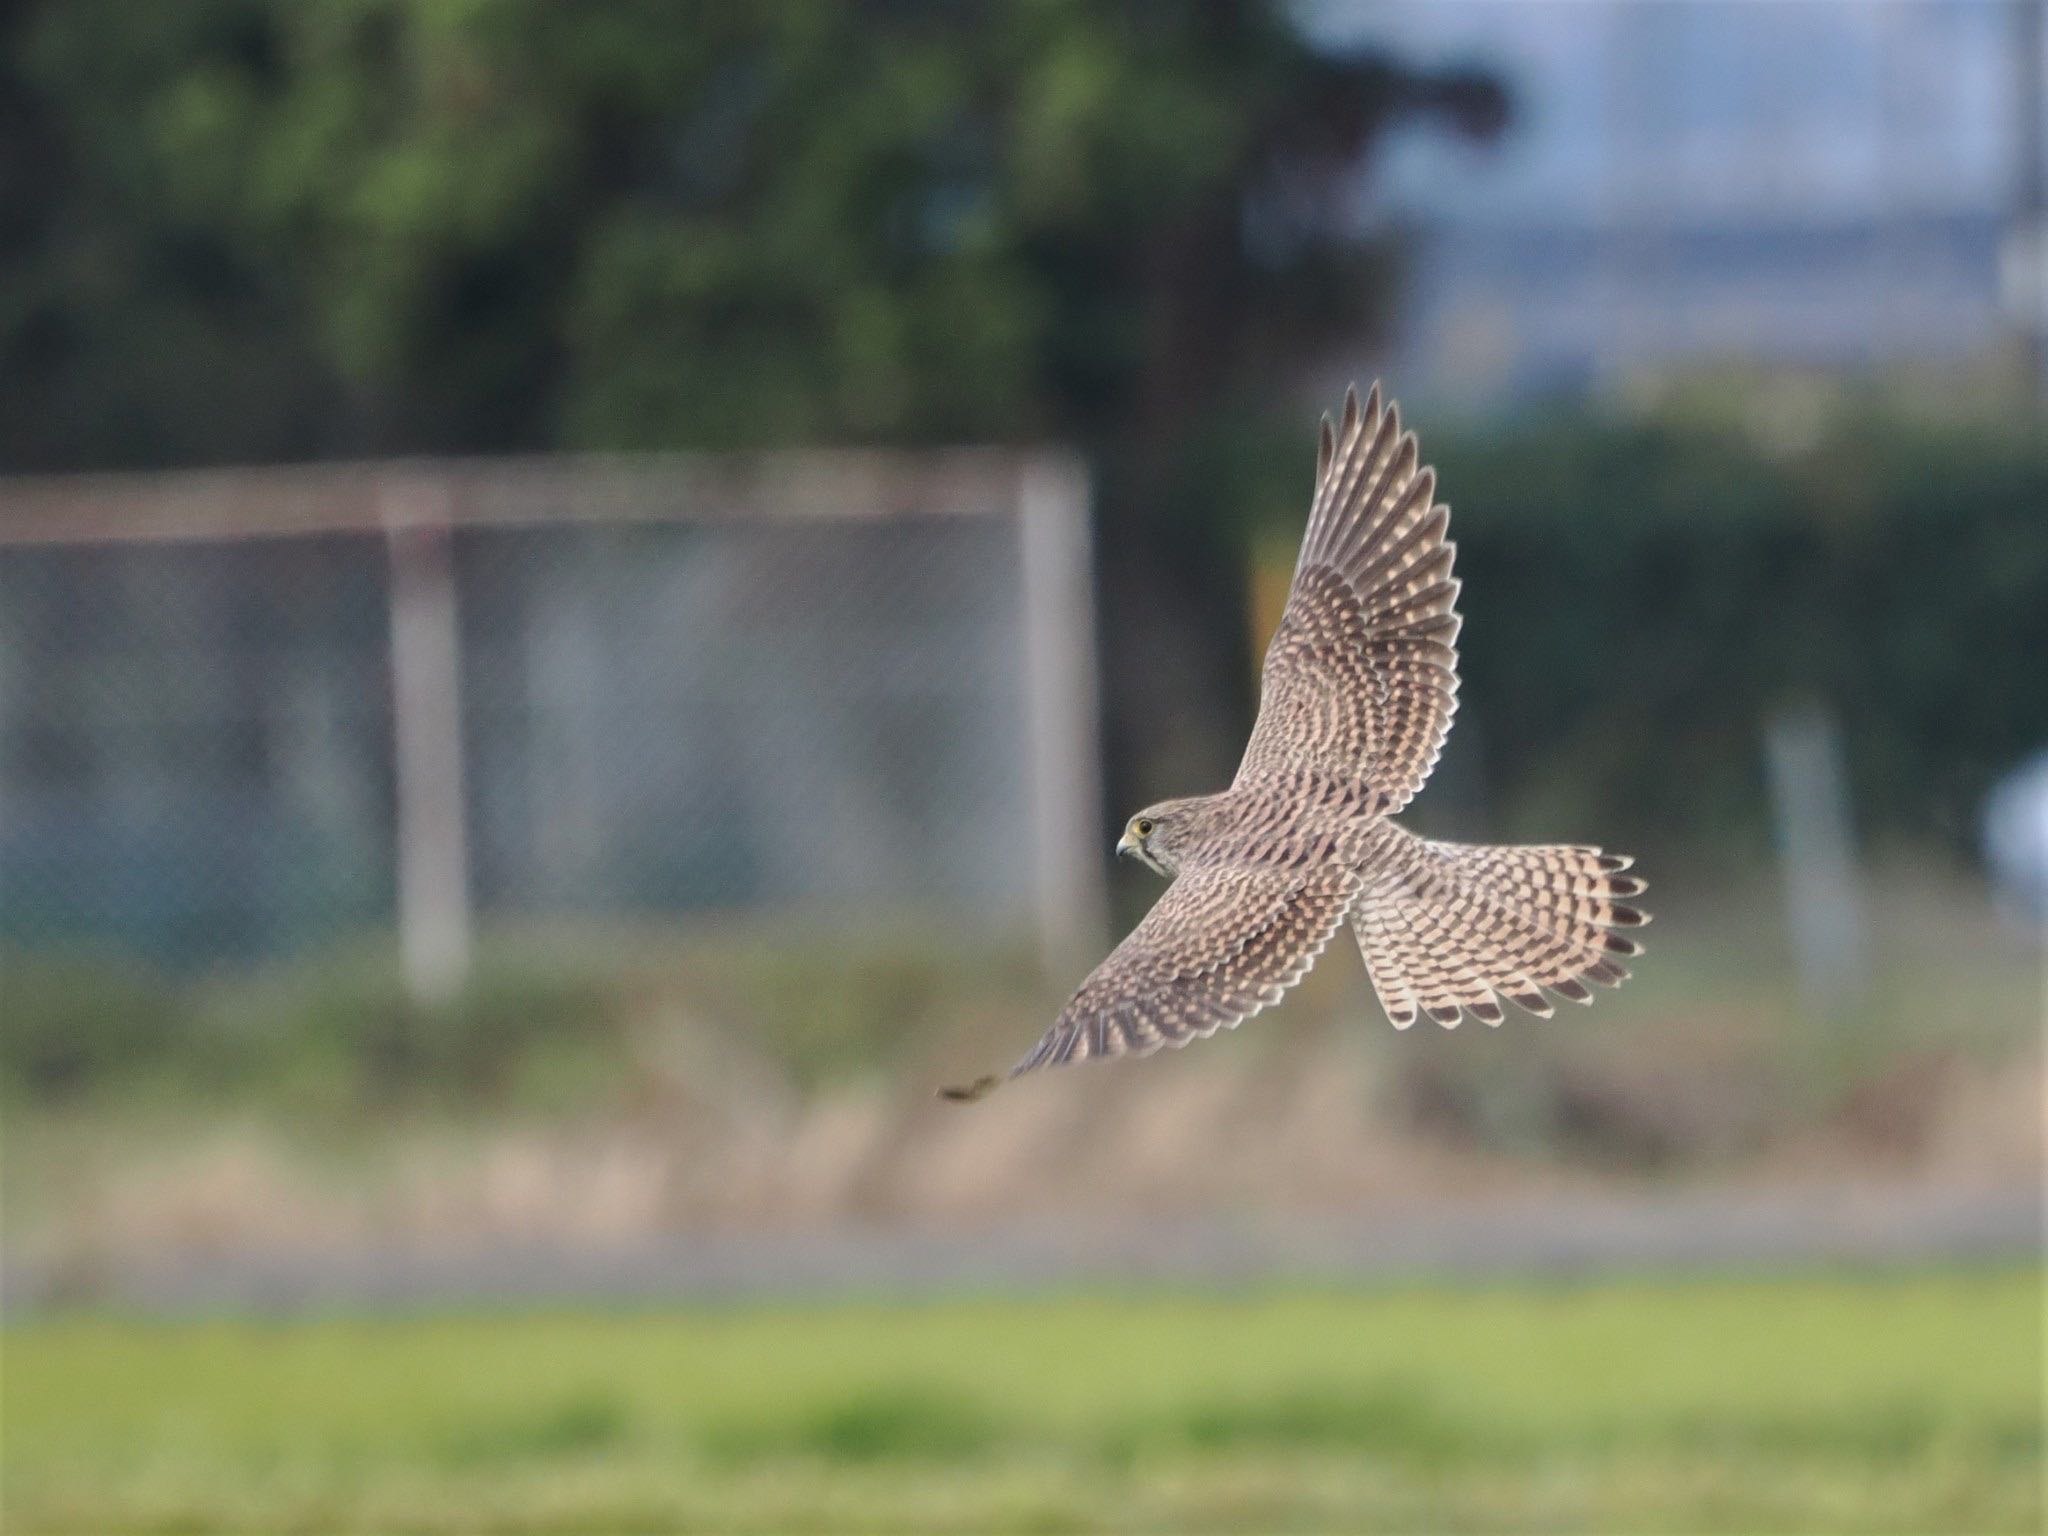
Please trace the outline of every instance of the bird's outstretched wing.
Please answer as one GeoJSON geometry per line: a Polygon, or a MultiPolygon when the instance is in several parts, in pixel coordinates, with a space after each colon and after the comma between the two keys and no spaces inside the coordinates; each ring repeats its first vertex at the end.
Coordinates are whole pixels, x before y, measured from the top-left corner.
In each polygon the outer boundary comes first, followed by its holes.
{"type": "Polygon", "coordinates": [[[1397,405],[1383,404],[1376,384],[1361,408],[1355,389],[1347,392],[1341,425],[1323,421],[1315,496],[1286,609],[1264,660],[1260,711],[1238,772],[1238,782],[1301,776],[1353,782],[1385,812],[1397,811],[1415,795],[1435,764],[1456,706],[1457,581],[1452,574],[1455,545],[1445,537],[1450,509],[1434,502],[1435,472],[1420,464],[1415,436],[1401,430],[1397,405]]]}
{"type": "MultiPolygon", "coordinates": [[[[1147,915],[1083,983],[1037,1046],[1010,1071],[1013,1077],[1045,1065],[1128,1054],[1145,1054],[1233,1027],[1276,1001],[1308,971],[1343,920],[1361,885],[1358,875],[1344,868],[1300,870],[1228,865],[1191,869],[1178,877],[1147,915]]],[[[979,1099],[1002,1081],[992,1075],[965,1087],[942,1090],[949,1099],[979,1099]]]]}

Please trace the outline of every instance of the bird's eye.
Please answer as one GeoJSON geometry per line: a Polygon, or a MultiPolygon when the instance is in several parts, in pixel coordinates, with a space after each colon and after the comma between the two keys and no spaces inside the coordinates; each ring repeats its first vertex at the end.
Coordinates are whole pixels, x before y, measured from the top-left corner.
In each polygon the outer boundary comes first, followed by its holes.
{"type": "Polygon", "coordinates": [[[1138,818],[1134,824],[1134,831],[1141,838],[1150,836],[1154,829],[1154,822],[1146,818],[1138,818]]]}

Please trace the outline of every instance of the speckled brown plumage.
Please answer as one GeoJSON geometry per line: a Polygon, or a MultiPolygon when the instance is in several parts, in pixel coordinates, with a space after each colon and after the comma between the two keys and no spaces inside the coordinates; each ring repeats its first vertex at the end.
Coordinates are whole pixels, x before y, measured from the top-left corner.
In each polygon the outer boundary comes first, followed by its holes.
{"type": "MultiPolygon", "coordinates": [[[[1153,1051],[1230,1028],[1273,1003],[1307,971],[1348,917],[1383,1009],[1400,1029],[1424,1015],[1449,1028],[1466,1014],[1499,1025],[1503,999],[1547,1017],[1551,994],[1589,1003],[1587,982],[1618,986],[1639,944],[1616,931],[1648,920],[1621,900],[1643,890],[1625,858],[1578,846],[1494,847],[1424,841],[1387,819],[1410,801],[1434,768],[1456,707],[1458,614],[1448,508],[1435,500],[1436,478],[1376,385],[1363,403],[1348,391],[1340,424],[1323,421],[1315,494],[1287,605],[1264,662],[1260,710],[1235,780],[1223,793],[1163,803],[1134,816],[1119,847],[1175,881],[1143,921],[1084,982],[1013,1076],[1050,1064],[1153,1051]]],[[[976,1099],[1002,1081],[992,1075],[946,1096],[976,1099]]]]}

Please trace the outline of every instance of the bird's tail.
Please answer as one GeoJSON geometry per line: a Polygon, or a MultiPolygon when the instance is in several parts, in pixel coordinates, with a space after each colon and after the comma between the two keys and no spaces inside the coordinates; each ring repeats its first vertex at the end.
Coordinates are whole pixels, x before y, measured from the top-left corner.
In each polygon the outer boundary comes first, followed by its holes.
{"type": "Polygon", "coordinates": [[[1502,997],[1541,1017],[1553,1013],[1549,992],[1581,1004],[1593,1000],[1585,981],[1616,987],[1630,975],[1618,960],[1641,953],[1639,942],[1615,930],[1640,927],[1649,917],[1623,900],[1646,889],[1643,880],[1623,874],[1633,860],[1589,847],[1468,845],[1426,841],[1403,832],[1381,874],[1350,916],[1378,999],[1396,1028],[1407,1028],[1420,1014],[1450,1028],[1466,1013],[1493,1026],[1503,1021],[1502,997]]]}

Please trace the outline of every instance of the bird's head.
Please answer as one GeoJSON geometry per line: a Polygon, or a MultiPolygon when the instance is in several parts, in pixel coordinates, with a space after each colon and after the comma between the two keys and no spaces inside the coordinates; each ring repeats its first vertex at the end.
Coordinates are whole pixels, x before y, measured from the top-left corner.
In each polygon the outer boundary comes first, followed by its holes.
{"type": "Polygon", "coordinates": [[[1157,873],[1169,877],[1177,873],[1181,860],[1201,819],[1197,801],[1182,800],[1163,802],[1145,809],[1130,819],[1116,847],[1118,855],[1132,857],[1157,873]]]}

